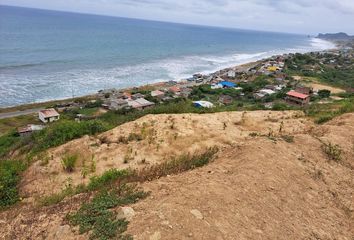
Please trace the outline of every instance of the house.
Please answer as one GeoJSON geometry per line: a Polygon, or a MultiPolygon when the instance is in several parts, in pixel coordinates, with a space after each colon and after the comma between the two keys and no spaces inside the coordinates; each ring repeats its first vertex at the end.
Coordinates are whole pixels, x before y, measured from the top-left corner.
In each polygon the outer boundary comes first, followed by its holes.
{"type": "Polygon", "coordinates": [[[132,108],[140,110],[145,109],[151,107],[155,105],[155,103],[149,101],[143,98],[138,98],[140,99],[132,100],[128,100],[128,106],[132,107],[132,108]]]}
{"type": "Polygon", "coordinates": [[[45,126],[41,125],[35,125],[31,124],[24,127],[20,128],[19,127],[17,131],[20,136],[23,137],[31,135],[33,132],[38,131],[39,131],[45,128],[45,126]]]}
{"type": "Polygon", "coordinates": [[[220,84],[211,84],[211,89],[220,89],[224,87],[220,84]]]}
{"type": "Polygon", "coordinates": [[[129,106],[128,103],[128,101],[123,99],[113,99],[115,100],[111,100],[110,103],[109,109],[113,110],[117,110],[125,108],[129,106]]]}
{"type": "Polygon", "coordinates": [[[227,95],[221,95],[219,98],[219,102],[223,104],[228,105],[232,103],[233,102],[233,98],[231,96],[227,95]]]}
{"type": "Polygon", "coordinates": [[[194,101],[193,103],[195,107],[202,108],[211,108],[215,106],[211,103],[207,101],[194,101]]]}
{"type": "Polygon", "coordinates": [[[154,97],[159,98],[163,98],[165,95],[165,93],[159,90],[154,90],[156,91],[151,91],[151,96],[154,97]]]}
{"type": "Polygon", "coordinates": [[[59,120],[60,116],[60,114],[53,108],[51,108],[49,109],[40,110],[39,113],[39,118],[42,122],[47,123],[53,122],[59,120]]]}
{"type": "Polygon", "coordinates": [[[235,83],[227,81],[226,81],[219,82],[220,86],[221,84],[223,88],[233,88],[237,86],[235,83]]]}
{"type": "Polygon", "coordinates": [[[172,86],[174,87],[170,87],[169,90],[171,92],[178,95],[181,91],[180,87],[176,86],[172,86]]]}
{"type": "Polygon", "coordinates": [[[134,100],[141,98],[144,98],[146,96],[140,93],[135,93],[137,94],[134,94],[130,97],[134,100]]]}
{"type": "Polygon", "coordinates": [[[272,95],[276,93],[274,90],[268,89],[262,89],[259,91],[261,94],[268,95],[272,95]]]}
{"type": "Polygon", "coordinates": [[[285,100],[289,103],[292,104],[300,105],[301,106],[305,106],[309,104],[310,100],[310,96],[305,94],[300,93],[295,91],[292,91],[288,92],[285,100]]]}

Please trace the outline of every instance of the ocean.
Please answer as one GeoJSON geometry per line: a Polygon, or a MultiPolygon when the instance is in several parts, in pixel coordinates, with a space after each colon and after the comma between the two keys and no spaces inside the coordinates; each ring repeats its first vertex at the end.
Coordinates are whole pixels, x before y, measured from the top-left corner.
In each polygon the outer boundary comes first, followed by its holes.
{"type": "Polygon", "coordinates": [[[0,107],[4,107],[36,102],[80,96],[97,92],[102,89],[132,87],[162,81],[177,80],[189,77],[196,72],[208,73],[224,68],[271,56],[277,54],[291,52],[305,52],[322,50],[335,47],[331,43],[303,35],[299,35],[190,25],[82,14],[14,7],[0,6],[0,107]]]}

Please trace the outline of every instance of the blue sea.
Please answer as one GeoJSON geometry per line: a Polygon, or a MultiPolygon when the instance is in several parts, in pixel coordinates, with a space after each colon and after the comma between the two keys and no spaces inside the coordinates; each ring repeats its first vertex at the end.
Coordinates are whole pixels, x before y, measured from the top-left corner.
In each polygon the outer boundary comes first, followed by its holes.
{"type": "Polygon", "coordinates": [[[271,56],[275,54],[291,52],[305,52],[333,48],[332,44],[318,39],[310,38],[306,35],[300,35],[189,25],[83,14],[71,13],[4,6],[0,6],[0,107],[65,98],[94,93],[101,89],[130,87],[162,81],[177,80],[188,77],[197,72],[208,73],[224,68],[271,56]]]}

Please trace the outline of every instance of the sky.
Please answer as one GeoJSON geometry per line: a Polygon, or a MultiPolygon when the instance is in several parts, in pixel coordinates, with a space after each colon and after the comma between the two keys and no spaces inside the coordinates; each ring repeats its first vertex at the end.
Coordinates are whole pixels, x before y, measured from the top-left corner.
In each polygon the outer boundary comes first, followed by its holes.
{"type": "Polygon", "coordinates": [[[279,32],[300,33],[315,35],[320,32],[324,33],[331,32],[346,32],[349,34],[354,34],[354,0],[1,0],[0,3],[4,5],[23,6],[28,7],[86,13],[153,20],[225,27],[271,31],[279,32]]]}

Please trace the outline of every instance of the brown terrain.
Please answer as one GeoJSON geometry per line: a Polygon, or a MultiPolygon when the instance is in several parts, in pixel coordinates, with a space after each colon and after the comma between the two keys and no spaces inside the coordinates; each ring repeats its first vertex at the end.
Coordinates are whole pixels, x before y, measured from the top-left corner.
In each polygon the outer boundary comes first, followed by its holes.
{"type": "Polygon", "coordinates": [[[201,168],[175,175],[165,177],[141,184],[142,189],[152,192],[149,197],[131,206],[136,211],[129,224],[128,231],[136,239],[156,240],[161,239],[342,239],[354,240],[354,114],[345,114],[323,125],[316,125],[309,119],[305,118],[301,112],[284,112],[256,111],[254,112],[233,112],[210,114],[150,115],[133,122],[127,123],[96,137],[84,137],[51,150],[24,173],[21,189],[24,199],[18,206],[0,213],[0,239],[88,239],[88,235],[79,235],[77,228],[70,227],[65,220],[66,214],[78,208],[87,198],[82,194],[69,198],[54,206],[46,207],[37,207],[38,198],[55,193],[60,192],[69,181],[73,184],[87,183],[90,176],[99,175],[111,168],[137,168],[160,163],[187,152],[192,153],[217,145],[220,150],[213,162],[201,168]],[[69,174],[63,171],[60,158],[69,154],[78,154],[80,160],[75,171],[69,174]],[[342,150],[341,160],[337,162],[329,159],[322,146],[328,142],[339,145],[342,150]],[[95,164],[94,171],[83,177],[82,168],[95,164]],[[142,140],[137,140],[135,136],[140,136],[142,140]]]}

